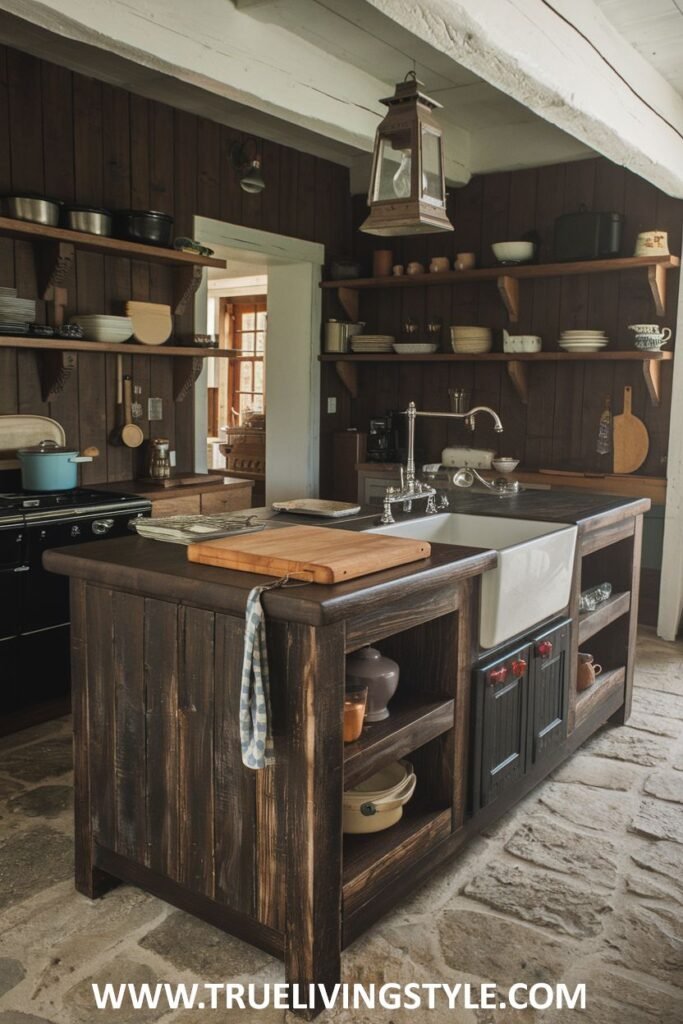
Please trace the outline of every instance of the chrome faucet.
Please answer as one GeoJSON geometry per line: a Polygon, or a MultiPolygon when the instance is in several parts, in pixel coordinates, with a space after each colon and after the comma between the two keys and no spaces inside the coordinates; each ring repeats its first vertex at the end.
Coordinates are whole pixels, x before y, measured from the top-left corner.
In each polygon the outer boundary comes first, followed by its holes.
{"type": "Polygon", "coordinates": [[[486,406],[476,406],[464,413],[417,411],[415,403],[411,400],[406,411],[408,422],[408,448],[405,474],[401,466],[400,487],[390,486],[386,488],[383,504],[382,525],[395,523],[391,509],[392,503],[403,502],[403,511],[410,512],[412,508],[412,501],[423,496],[427,498],[426,514],[431,515],[448,508],[448,499],[444,494],[440,499],[438,509],[435,499],[437,489],[417,479],[415,471],[415,421],[417,416],[426,417],[465,420],[470,429],[474,430],[476,414],[484,411],[493,417],[495,432],[503,432],[502,422],[494,410],[486,406]]]}

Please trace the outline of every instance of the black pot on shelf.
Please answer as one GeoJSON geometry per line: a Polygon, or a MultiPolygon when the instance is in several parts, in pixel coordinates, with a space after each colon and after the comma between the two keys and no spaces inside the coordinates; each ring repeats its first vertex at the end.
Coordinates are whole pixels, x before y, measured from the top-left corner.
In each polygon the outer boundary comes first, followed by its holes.
{"type": "Polygon", "coordinates": [[[147,211],[126,210],[114,212],[114,227],[116,237],[130,241],[170,248],[173,239],[174,221],[173,217],[167,214],[156,211],[147,211]]]}

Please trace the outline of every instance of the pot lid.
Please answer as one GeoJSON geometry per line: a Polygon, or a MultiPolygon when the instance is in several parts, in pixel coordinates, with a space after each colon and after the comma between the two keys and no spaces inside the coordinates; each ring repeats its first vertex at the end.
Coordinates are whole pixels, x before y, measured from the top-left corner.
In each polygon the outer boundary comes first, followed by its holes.
{"type": "Polygon", "coordinates": [[[35,445],[18,449],[18,454],[23,454],[32,453],[48,455],[53,454],[76,454],[76,450],[71,447],[58,444],[57,442],[46,438],[35,445]]]}

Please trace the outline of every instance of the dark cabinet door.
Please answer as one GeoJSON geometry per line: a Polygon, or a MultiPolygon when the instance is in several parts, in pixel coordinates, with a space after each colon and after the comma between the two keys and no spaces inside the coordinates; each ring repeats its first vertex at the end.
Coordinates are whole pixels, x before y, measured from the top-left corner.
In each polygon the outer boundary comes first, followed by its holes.
{"type": "Polygon", "coordinates": [[[568,703],[568,658],[571,620],[567,620],[537,638],[531,646],[531,672],[530,743],[529,747],[530,763],[536,763],[557,748],[566,736],[568,703]]]}
{"type": "Polygon", "coordinates": [[[479,771],[475,770],[475,810],[490,803],[524,775],[527,765],[529,674],[529,647],[524,647],[491,664],[477,672],[477,710],[480,720],[475,729],[479,749],[476,755],[479,771]]]}

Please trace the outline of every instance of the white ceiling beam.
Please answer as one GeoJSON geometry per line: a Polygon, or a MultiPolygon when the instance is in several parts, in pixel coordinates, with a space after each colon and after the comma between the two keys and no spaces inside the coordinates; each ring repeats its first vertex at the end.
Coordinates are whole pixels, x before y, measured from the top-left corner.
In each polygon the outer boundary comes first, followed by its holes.
{"type": "Polygon", "coordinates": [[[624,165],[673,196],[683,197],[683,99],[614,29],[591,0],[422,0],[418,5],[410,0],[365,0],[376,9],[547,120],[618,164],[624,165]]]}
{"type": "MultiPolygon", "coordinates": [[[[202,0],[198,3],[170,3],[166,0],[96,0],[0,0],[0,8],[60,36],[118,55],[163,75],[170,75],[191,86],[290,123],[361,152],[372,151],[376,127],[386,110],[378,100],[387,94],[387,83],[338,59],[278,25],[254,19],[225,0],[202,0]]],[[[446,174],[451,183],[464,184],[469,180],[469,134],[450,124],[445,142],[446,174]]]]}

